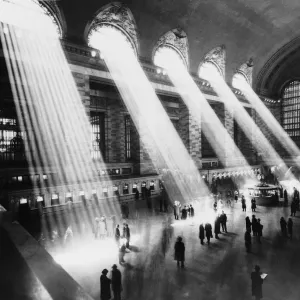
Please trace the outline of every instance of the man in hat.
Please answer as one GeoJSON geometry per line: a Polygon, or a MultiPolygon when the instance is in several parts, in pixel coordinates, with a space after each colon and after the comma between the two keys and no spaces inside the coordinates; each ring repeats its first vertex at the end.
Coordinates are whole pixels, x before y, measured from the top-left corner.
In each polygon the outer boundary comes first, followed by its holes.
{"type": "Polygon", "coordinates": [[[258,300],[262,298],[262,288],[263,280],[261,277],[260,267],[257,264],[255,267],[255,271],[251,273],[252,287],[252,296],[256,297],[255,298],[255,300],[258,300]]]}
{"type": "Polygon", "coordinates": [[[102,275],[100,277],[100,282],[101,292],[100,294],[101,300],[107,300],[111,299],[111,293],[110,288],[111,280],[108,278],[107,277],[108,270],[106,269],[105,268],[102,272],[102,275]]]}
{"type": "Polygon", "coordinates": [[[118,269],[116,264],[115,263],[112,267],[112,278],[111,280],[113,293],[114,295],[114,300],[121,300],[122,284],[122,277],[121,273],[118,269]]]}

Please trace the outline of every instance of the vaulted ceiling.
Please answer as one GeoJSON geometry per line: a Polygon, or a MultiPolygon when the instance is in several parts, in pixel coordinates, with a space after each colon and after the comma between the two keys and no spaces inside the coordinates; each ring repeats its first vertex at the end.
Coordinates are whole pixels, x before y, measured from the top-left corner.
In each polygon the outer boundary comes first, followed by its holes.
{"type": "MultiPolygon", "coordinates": [[[[274,86],[268,82],[268,87],[264,87],[265,76],[271,76],[273,69],[278,70],[277,64],[282,64],[290,54],[287,46],[283,53],[280,49],[299,35],[300,21],[300,0],[294,0],[124,0],[123,3],[129,7],[132,12],[137,24],[140,44],[140,55],[147,58],[151,58],[152,49],[161,35],[176,27],[181,27],[187,34],[189,42],[191,72],[196,73],[199,63],[205,54],[213,48],[222,44],[226,45],[227,61],[226,70],[227,80],[229,83],[235,70],[252,56],[254,60],[254,83],[259,91],[270,89],[264,93],[275,95],[274,86]],[[281,56],[268,69],[265,65],[272,56],[281,51],[281,56]]],[[[101,7],[111,2],[106,0],[61,0],[57,2],[64,14],[67,28],[66,38],[78,43],[84,43],[84,31],[87,24],[101,7]]],[[[294,66],[293,76],[300,76],[294,61],[289,60],[288,64],[294,66]]],[[[280,68],[286,74],[282,77],[288,77],[289,69],[280,68]]],[[[282,84],[275,80],[277,87],[282,84]]],[[[294,56],[297,62],[299,57],[294,56]]]]}

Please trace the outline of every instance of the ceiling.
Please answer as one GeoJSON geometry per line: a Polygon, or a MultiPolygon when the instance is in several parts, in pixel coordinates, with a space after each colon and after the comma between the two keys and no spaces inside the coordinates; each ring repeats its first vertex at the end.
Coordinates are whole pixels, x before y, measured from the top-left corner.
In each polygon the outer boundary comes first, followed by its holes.
{"type": "MultiPolygon", "coordinates": [[[[257,79],[263,67],[276,51],[298,36],[298,31],[300,27],[300,0],[190,0],[124,0],[123,3],[129,7],[132,12],[137,24],[140,46],[140,55],[147,58],[151,58],[151,52],[159,37],[168,31],[176,27],[181,27],[187,34],[189,42],[191,72],[196,73],[199,63],[205,54],[213,48],[222,44],[226,45],[226,67],[227,81],[230,81],[235,69],[252,57],[254,61],[254,83],[257,84],[257,79]]],[[[111,2],[106,0],[59,0],[58,4],[62,10],[65,18],[67,29],[66,38],[83,44],[85,27],[101,7],[111,2]]]]}

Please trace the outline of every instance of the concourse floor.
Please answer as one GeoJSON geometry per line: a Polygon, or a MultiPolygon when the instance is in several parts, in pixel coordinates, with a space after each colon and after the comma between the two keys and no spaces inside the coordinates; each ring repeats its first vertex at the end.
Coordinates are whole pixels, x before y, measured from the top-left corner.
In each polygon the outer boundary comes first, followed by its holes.
{"type": "Polygon", "coordinates": [[[126,263],[122,266],[118,264],[118,252],[113,240],[109,239],[97,241],[88,233],[79,240],[74,239],[73,244],[62,251],[52,252],[53,256],[94,299],[100,299],[100,291],[99,280],[101,272],[104,268],[111,270],[111,266],[116,263],[121,271],[123,278],[123,299],[133,300],[137,299],[174,300],[184,299],[197,300],[201,299],[210,300],[248,300],[252,299],[250,274],[256,264],[261,265],[261,271],[269,275],[263,285],[263,299],[276,300],[297,300],[300,296],[300,286],[298,281],[300,274],[300,217],[294,217],[294,239],[281,237],[279,220],[281,216],[287,218],[289,214],[289,208],[279,207],[258,207],[255,214],[264,226],[262,244],[258,243],[253,236],[252,253],[246,253],[244,243],[245,217],[252,214],[251,210],[247,207],[247,212],[242,212],[241,203],[235,203],[230,207],[225,206],[224,210],[228,217],[228,234],[220,234],[220,240],[212,239],[210,245],[201,245],[198,238],[198,230],[200,222],[199,216],[200,212],[195,209],[195,218],[184,221],[175,221],[170,213],[171,225],[169,227],[166,214],[142,216],[137,219],[129,220],[132,237],[132,251],[124,256],[126,263]],[[186,260],[184,269],[178,269],[173,258],[173,249],[177,235],[182,235],[186,250],[185,254],[186,260]],[[170,240],[162,246],[162,229],[166,226],[164,237],[170,240]],[[163,249],[167,252],[164,258],[163,249]]]}

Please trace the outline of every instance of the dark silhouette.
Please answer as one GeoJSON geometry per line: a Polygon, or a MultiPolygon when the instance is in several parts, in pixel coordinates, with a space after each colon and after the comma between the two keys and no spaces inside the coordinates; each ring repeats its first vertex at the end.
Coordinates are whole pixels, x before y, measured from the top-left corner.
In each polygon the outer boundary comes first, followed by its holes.
{"type": "Polygon", "coordinates": [[[212,227],[210,223],[206,223],[205,225],[205,229],[207,241],[208,244],[210,244],[210,239],[213,237],[212,232],[212,227]]]}
{"type": "Polygon", "coordinates": [[[251,201],[251,206],[252,212],[255,212],[256,208],[256,201],[253,197],[251,201]]]}
{"type": "Polygon", "coordinates": [[[108,271],[109,270],[105,269],[102,271],[102,275],[100,277],[100,285],[101,291],[100,296],[101,300],[107,300],[111,299],[111,292],[110,287],[111,283],[111,279],[107,278],[107,275],[108,271]]]}
{"type": "Polygon", "coordinates": [[[257,236],[257,226],[258,228],[257,224],[257,220],[255,216],[256,215],[252,215],[252,226],[253,236],[257,236]]]}
{"type": "Polygon", "coordinates": [[[246,223],[246,230],[250,232],[248,233],[251,233],[251,226],[252,224],[248,215],[245,219],[246,223]]]}
{"type": "Polygon", "coordinates": [[[295,216],[297,209],[297,204],[295,200],[293,200],[291,204],[291,216],[295,216]]]}
{"type": "Polygon", "coordinates": [[[123,243],[119,249],[119,264],[125,263],[124,257],[126,253],[126,245],[123,243]]]}
{"type": "Polygon", "coordinates": [[[218,239],[219,239],[218,234],[220,234],[220,216],[219,216],[215,219],[214,228],[215,238],[218,239]]]}
{"type": "Polygon", "coordinates": [[[252,287],[252,296],[256,297],[255,298],[255,300],[258,300],[262,298],[262,289],[263,279],[261,278],[260,267],[256,265],[255,267],[255,271],[251,273],[252,287]]]}
{"type": "Polygon", "coordinates": [[[128,248],[129,250],[130,244],[130,229],[128,225],[129,224],[125,224],[124,238],[126,238],[126,248],[128,248]]]}
{"type": "Polygon", "coordinates": [[[184,268],[185,254],[185,246],[183,242],[181,237],[178,237],[174,247],[174,260],[178,261],[177,262],[177,264],[178,268],[181,263],[181,268],[184,268]]]}
{"type": "Polygon", "coordinates": [[[190,205],[190,217],[194,217],[194,209],[192,205],[190,205]]]}
{"type": "Polygon", "coordinates": [[[117,265],[114,264],[112,267],[112,277],[111,281],[113,294],[114,294],[114,300],[121,300],[122,284],[122,277],[121,272],[117,269],[117,265]]]}
{"type": "Polygon", "coordinates": [[[287,236],[287,223],[283,217],[281,217],[280,221],[281,231],[283,236],[287,236]]]}
{"type": "Polygon", "coordinates": [[[222,231],[227,233],[227,216],[224,212],[223,210],[222,213],[220,217],[220,221],[222,229],[222,231]]]}
{"type": "Polygon", "coordinates": [[[205,230],[203,225],[202,223],[199,227],[199,238],[201,242],[202,246],[203,244],[203,243],[205,236],[205,230]]]}
{"type": "Polygon", "coordinates": [[[241,199],[242,203],[242,210],[245,211],[246,211],[246,201],[244,195],[242,197],[242,201],[241,199]]]}
{"type": "Polygon", "coordinates": [[[257,238],[259,243],[261,243],[261,239],[262,235],[263,226],[260,222],[260,219],[257,219],[257,238]]]}

